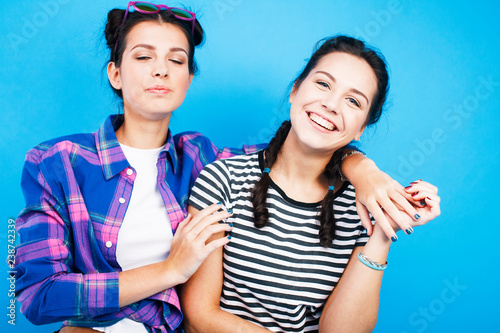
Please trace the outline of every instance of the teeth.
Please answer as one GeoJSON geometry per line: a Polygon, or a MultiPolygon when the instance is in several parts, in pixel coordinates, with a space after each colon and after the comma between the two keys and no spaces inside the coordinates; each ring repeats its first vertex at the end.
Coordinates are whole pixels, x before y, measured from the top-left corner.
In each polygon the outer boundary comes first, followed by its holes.
{"type": "Polygon", "coordinates": [[[330,122],[319,116],[313,113],[309,113],[309,117],[312,121],[316,123],[322,127],[330,131],[332,131],[334,130],[334,126],[330,122]]]}

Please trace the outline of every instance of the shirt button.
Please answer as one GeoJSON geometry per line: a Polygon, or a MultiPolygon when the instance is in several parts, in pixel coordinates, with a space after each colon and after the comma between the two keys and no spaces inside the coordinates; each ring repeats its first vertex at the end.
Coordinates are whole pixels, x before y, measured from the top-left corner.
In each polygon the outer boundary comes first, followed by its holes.
{"type": "Polygon", "coordinates": [[[120,202],[121,204],[125,203],[125,199],[123,198],[119,198],[118,202],[119,200],[119,204],[120,202]]]}
{"type": "Polygon", "coordinates": [[[107,241],[105,245],[106,245],[107,248],[111,248],[113,244],[112,243],[111,241],[107,241]]]}
{"type": "Polygon", "coordinates": [[[131,176],[133,174],[133,170],[129,168],[128,168],[126,172],[127,174],[127,175],[131,176]]]}

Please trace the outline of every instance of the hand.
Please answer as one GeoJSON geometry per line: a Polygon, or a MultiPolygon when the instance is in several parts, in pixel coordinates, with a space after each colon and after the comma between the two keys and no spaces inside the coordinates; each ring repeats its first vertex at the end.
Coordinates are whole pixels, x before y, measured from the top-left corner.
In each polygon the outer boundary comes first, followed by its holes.
{"type": "MultiPolygon", "coordinates": [[[[409,229],[405,229],[405,233],[409,234],[413,233],[413,227],[424,225],[435,218],[440,215],[440,198],[437,194],[438,190],[435,186],[427,182],[419,180],[406,187],[406,191],[412,195],[413,199],[419,202],[419,206],[414,207],[421,218],[415,220],[406,214],[402,214],[403,217],[410,226],[409,229]]],[[[395,232],[401,230],[399,225],[386,213],[385,216],[395,232]]]]}
{"type": "Polygon", "coordinates": [[[230,241],[230,236],[217,238],[208,242],[213,235],[232,230],[232,225],[218,222],[232,215],[226,211],[216,212],[222,208],[219,204],[214,204],[202,210],[194,217],[189,214],[184,221],[180,223],[173,238],[170,253],[164,262],[167,267],[166,272],[175,272],[179,278],[178,284],[186,282],[194,273],[211,252],[218,248],[223,246],[230,241]]]}
{"type": "Polygon", "coordinates": [[[402,230],[406,230],[411,226],[405,215],[410,216],[413,222],[417,220],[418,213],[415,207],[422,207],[420,197],[412,197],[410,193],[397,182],[385,173],[379,170],[375,165],[365,170],[363,179],[356,182],[352,182],[356,190],[356,205],[358,214],[362,222],[363,226],[367,229],[368,235],[371,235],[373,228],[369,215],[371,214],[389,239],[397,239],[396,235],[387,218],[385,212],[402,230]]]}

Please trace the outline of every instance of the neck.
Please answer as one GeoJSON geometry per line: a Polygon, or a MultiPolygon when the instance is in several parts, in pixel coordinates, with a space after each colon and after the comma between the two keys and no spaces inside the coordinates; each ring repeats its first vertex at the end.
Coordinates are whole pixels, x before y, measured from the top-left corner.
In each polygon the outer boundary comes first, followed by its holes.
{"type": "Polygon", "coordinates": [[[168,114],[165,118],[157,120],[152,120],[141,117],[134,117],[132,113],[125,113],[124,122],[116,132],[115,131],[119,143],[135,148],[142,149],[152,149],[162,147],[166,142],[171,114],[168,114]]]}
{"type": "Polygon", "coordinates": [[[303,149],[298,141],[294,138],[292,130],[288,136],[283,145],[277,159],[272,168],[271,175],[274,182],[283,189],[288,196],[303,202],[315,202],[319,201],[325,196],[328,186],[330,185],[323,175],[324,170],[331,158],[331,153],[320,154],[303,149]]]}

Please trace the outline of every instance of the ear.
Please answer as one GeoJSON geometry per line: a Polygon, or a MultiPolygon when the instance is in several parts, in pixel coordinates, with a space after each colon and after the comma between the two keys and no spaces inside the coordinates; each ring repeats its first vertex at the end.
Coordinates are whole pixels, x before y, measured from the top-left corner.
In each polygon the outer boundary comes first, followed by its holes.
{"type": "Polygon", "coordinates": [[[366,125],[363,125],[357,134],[355,135],[354,140],[359,141],[361,136],[364,131],[366,127],[366,125]]]}
{"type": "Polygon", "coordinates": [[[107,67],[107,72],[109,81],[112,87],[118,90],[122,89],[121,77],[120,73],[119,68],[116,67],[114,62],[109,62],[108,66],[107,67]]]}
{"type": "Polygon", "coordinates": [[[293,101],[296,95],[298,87],[296,85],[297,83],[295,82],[292,88],[289,98],[289,103],[291,104],[293,101]]]}

